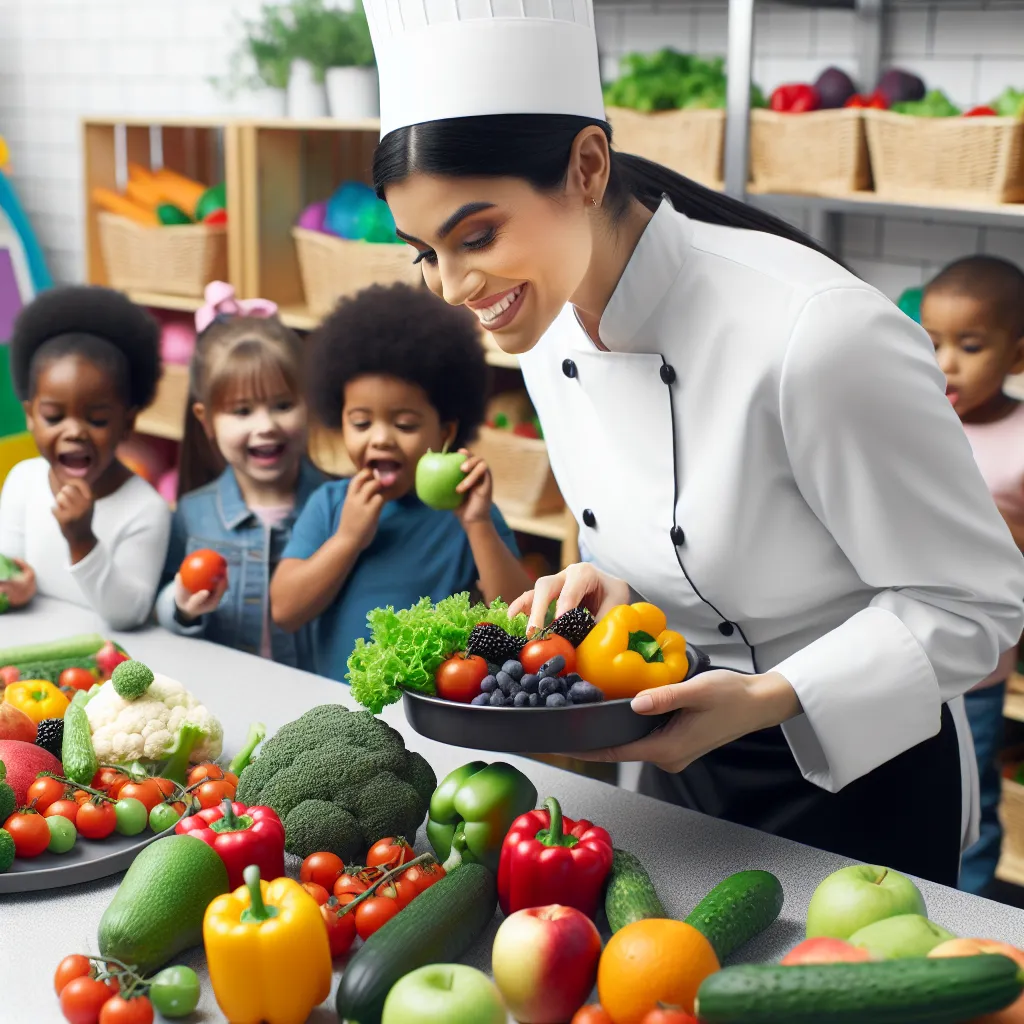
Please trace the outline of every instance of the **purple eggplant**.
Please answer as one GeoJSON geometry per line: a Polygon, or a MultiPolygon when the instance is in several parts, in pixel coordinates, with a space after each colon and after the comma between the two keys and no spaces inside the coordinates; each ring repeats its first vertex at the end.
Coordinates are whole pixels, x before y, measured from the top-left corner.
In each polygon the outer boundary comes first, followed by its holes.
{"type": "Polygon", "coordinates": [[[856,86],[848,75],[842,70],[836,67],[829,67],[822,72],[814,83],[820,97],[820,109],[837,109],[843,107],[846,103],[856,92],[856,86]]]}
{"type": "Polygon", "coordinates": [[[924,98],[926,91],[925,84],[922,79],[911,73],[895,68],[891,68],[882,75],[876,87],[876,91],[882,95],[890,107],[895,103],[919,101],[924,98]]]}

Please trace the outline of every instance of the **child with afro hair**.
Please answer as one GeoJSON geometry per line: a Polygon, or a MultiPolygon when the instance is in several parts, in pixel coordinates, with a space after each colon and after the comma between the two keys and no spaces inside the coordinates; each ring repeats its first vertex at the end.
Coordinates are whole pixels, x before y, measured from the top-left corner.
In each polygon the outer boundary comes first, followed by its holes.
{"type": "Polygon", "coordinates": [[[462,308],[449,306],[425,289],[401,285],[374,286],[341,301],[311,339],[309,397],[312,408],[326,426],[339,430],[356,472],[351,479],[327,482],[311,497],[298,519],[270,586],[273,620],[292,631],[317,618],[316,672],[342,682],[356,638],[368,638],[367,613],[377,607],[407,607],[426,596],[435,601],[476,587],[487,602],[500,598],[510,602],[533,585],[519,561],[514,537],[492,502],[492,479],[487,465],[466,448],[484,419],[488,371],[474,318],[462,308]],[[452,512],[429,508],[416,495],[416,469],[422,455],[445,448],[462,453],[464,478],[457,489],[464,501],[452,512]]]}
{"type": "Polygon", "coordinates": [[[169,536],[171,512],[155,490],[118,460],[117,448],[132,432],[136,415],[152,401],[160,374],[158,324],[143,310],[120,293],[105,288],[74,286],[45,290],[19,314],[10,343],[11,376],[40,456],[15,465],[6,479],[0,499],[0,552],[20,562],[38,593],[92,608],[114,629],[133,629],[146,621],[152,609],[169,536]]]}

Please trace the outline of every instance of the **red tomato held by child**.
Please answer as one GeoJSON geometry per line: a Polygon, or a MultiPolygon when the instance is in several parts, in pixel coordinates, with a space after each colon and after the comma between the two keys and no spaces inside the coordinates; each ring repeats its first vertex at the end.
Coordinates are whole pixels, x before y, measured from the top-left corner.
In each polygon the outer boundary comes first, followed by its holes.
{"type": "Polygon", "coordinates": [[[538,673],[542,666],[555,656],[560,655],[565,659],[565,666],[560,675],[565,675],[575,671],[576,657],[575,649],[569,640],[555,634],[550,636],[530,641],[524,647],[520,653],[519,659],[526,673],[538,673]]]}
{"type": "Polygon", "coordinates": [[[475,655],[467,656],[460,652],[443,663],[437,671],[435,678],[438,696],[451,701],[468,703],[481,693],[480,684],[488,674],[487,662],[481,657],[475,655]]]}
{"type": "Polygon", "coordinates": [[[211,592],[227,577],[227,562],[218,552],[207,549],[202,549],[193,552],[186,557],[179,569],[182,585],[192,594],[205,591],[211,592]]]}

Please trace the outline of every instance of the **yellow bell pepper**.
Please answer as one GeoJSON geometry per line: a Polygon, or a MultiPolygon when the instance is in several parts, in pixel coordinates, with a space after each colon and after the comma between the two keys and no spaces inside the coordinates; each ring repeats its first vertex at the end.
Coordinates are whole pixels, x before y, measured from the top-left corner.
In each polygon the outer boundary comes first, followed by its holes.
{"type": "Polygon", "coordinates": [[[4,701],[22,711],[37,724],[46,719],[63,718],[70,701],[57,686],[46,680],[20,680],[7,686],[4,692],[4,701]]]}
{"type": "Polygon", "coordinates": [[[211,984],[220,1009],[231,1024],[304,1024],[313,1009],[329,996],[332,977],[332,961],[326,929],[317,902],[295,881],[283,876],[268,883],[260,880],[259,868],[252,864],[242,872],[246,884],[211,901],[204,915],[203,936],[211,984]]]}
{"type": "Polygon", "coordinates": [[[641,691],[682,681],[690,668],[684,636],[668,629],[666,616],[660,609],[649,603],[615,606],[598,622],[576,650],[576,672],[593,685],[601,689],[608,700],[634,697],[641,691]]]}

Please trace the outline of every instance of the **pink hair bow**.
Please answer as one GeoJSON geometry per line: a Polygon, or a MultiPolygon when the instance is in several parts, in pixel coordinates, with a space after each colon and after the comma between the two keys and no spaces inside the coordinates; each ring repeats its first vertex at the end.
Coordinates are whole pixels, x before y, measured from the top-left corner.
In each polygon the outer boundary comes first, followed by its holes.
{"type": "Polygon", "coordinates": [[[195,313],[195,324],[197,333],[202,333],[217,317],[238,315],[262,318],[268,318],[276,315],[278,308],[277,303],[264,299],[236,299],[235,290],[230,284],[220,281],[213,281],[206,286],[204,294],[204,305],[195,313]]]}

